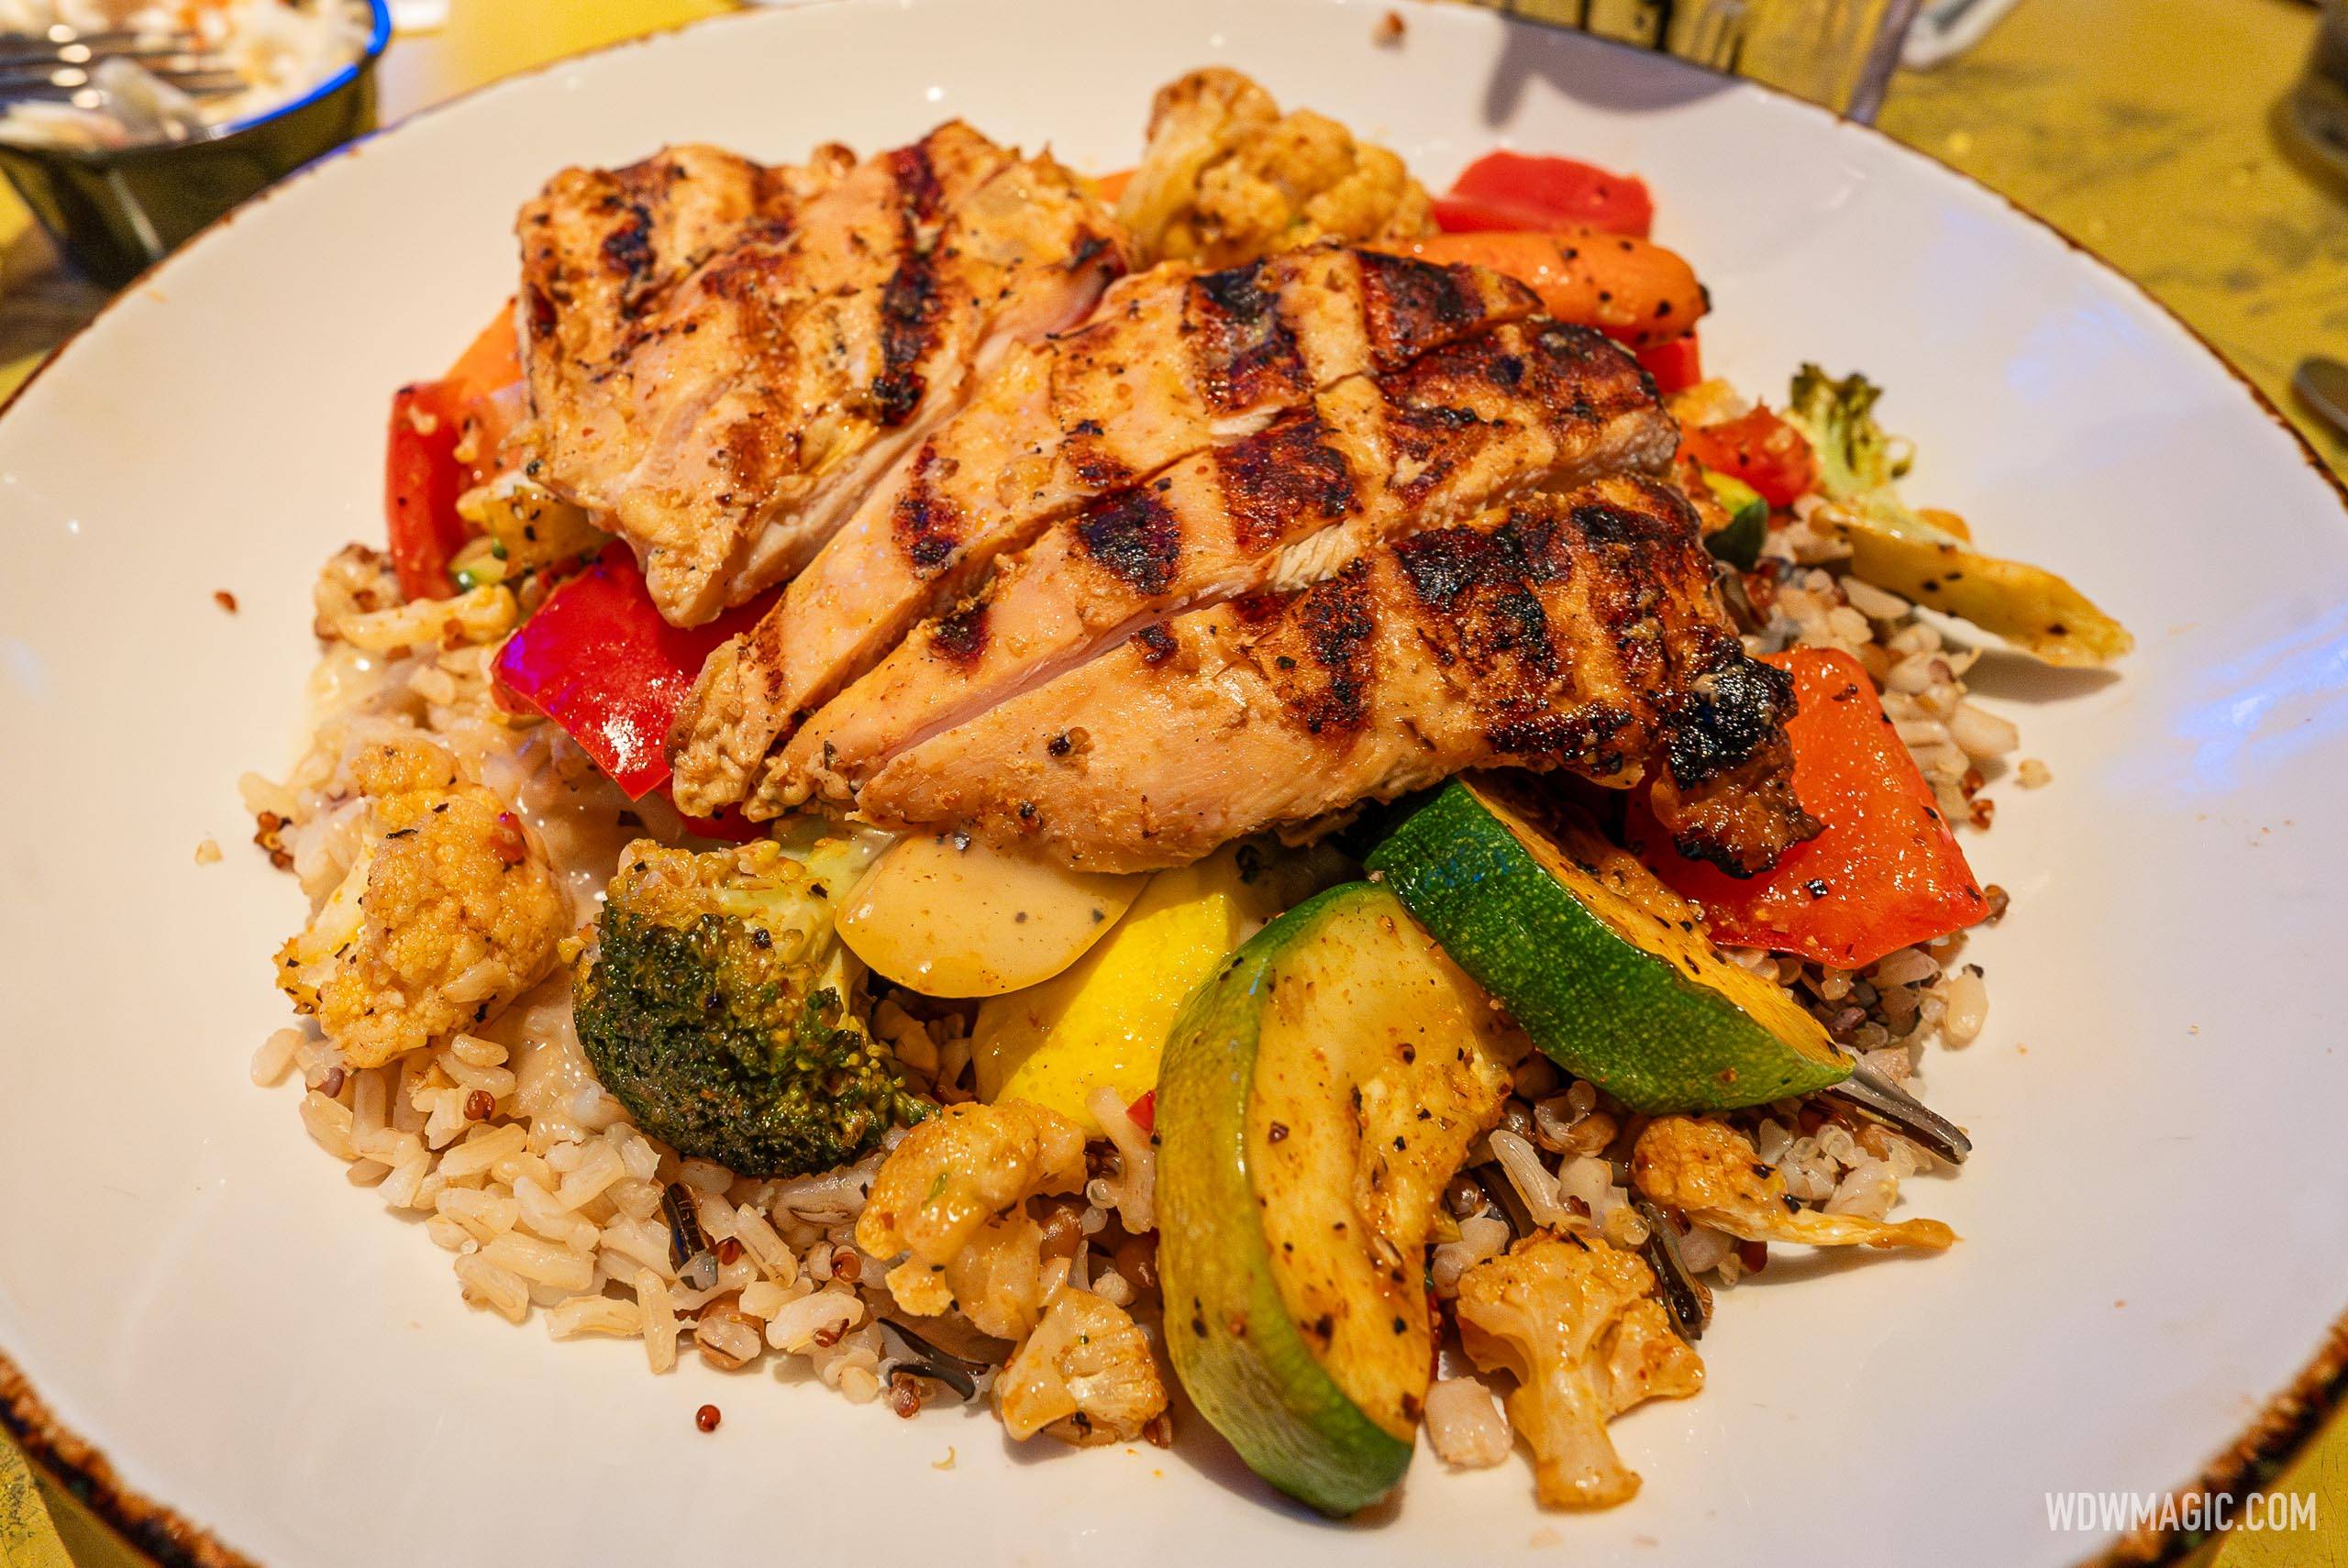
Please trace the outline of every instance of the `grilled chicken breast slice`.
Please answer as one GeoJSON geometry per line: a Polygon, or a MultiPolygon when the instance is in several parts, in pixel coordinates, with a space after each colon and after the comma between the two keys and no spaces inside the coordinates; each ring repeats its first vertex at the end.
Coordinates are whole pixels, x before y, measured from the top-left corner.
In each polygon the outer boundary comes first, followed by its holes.
{"type": "Polygon", "coordinates": [[[1069,173],[1047,158],[1023,160],[956,121],[914,144],[857,163],[844,149],[825,148],[803,169],[768,169],[709,148],[676,149],[620,171],[566,171],[523,210],[521,318],[532,418],[519,436],[537,460],[540,482],[594,512],[638,551],[655,602],[677,624],[702,623],[801,568],[893,460],[962,401],[972,374],[998,361],[1012,343],[1075,325],[1125,265],[1122,231],[1069,173]]]}
{"type": "Polygon", "coordinates": [[[1401,370],[1337,382],[1304,410],[1237,442],[1184,458],[1153,481],[1091,502],[1000,569],[980,598],[915,629],[883,662],[822,709],[792,739],[759,794],[782,800],[814,783],[839,801],[900,752],[1087,659],[1141,624],[1189,607],[1329,575],[1368,547],[1409,532],[1455,522],[1529,490],[1574,485],[1610,472],[1659,470],[1673,458],[1678,429],[1630,356],[1594,331],[1540,321],[1511,325],[1430,352],[1401,370]]]}
{"type": "MultiPolygon", "coordinates": [[[[875,663],[921,618],[952,601],[1002,552],[1018,548],[1090,499],[1133,485],[1190,454],[1251,433],[1346,376],[1400,369],[1424,353],[1536,310],[1531,291],[1496,273],[1320,246],[1214,274],[1164,268],[1118,284],[1086,327],[1012,356],[958,416],[920,445],[893,482],[869,498],[753,631],[714,652],[679,717],[672,747],[678,801],[703,815],[742,800],[774,749],[825,701],[875,663]]],[[[769,817],[804,796],[763,793],[747,809],[769,817]]]]}
{"type": "MultiPolygon", "coordinates": [[[[1720,604],[1689,502],[1666,482],[1644,476],[1614,476],[1565,494],[1537,493],[1468,523],[1422,533],[1359,557],[1332,578],[1290,595],[1257,595],[1146,626],[1113,651],[896,756],[859,793],[861,812],[885,825],[961,831],[1089,869],[1127,871],[1187,863],[1228,840],[1261,829],[1309,822],[1364,801],[1390,799],[1470,767],[1566,768],[1600,783],[1624,787],[1683,762],[1718,776],[1744,766],[1786,767],[1781,727],[1792,706],[1790,680],[1748,657],[1720,604]]],[[[1759,868],[1781,847],[1772,840],[1815,831],[1795,806],[1792,821],[1757,826],[1754,843],[1733,846],[1759,868]]]]}

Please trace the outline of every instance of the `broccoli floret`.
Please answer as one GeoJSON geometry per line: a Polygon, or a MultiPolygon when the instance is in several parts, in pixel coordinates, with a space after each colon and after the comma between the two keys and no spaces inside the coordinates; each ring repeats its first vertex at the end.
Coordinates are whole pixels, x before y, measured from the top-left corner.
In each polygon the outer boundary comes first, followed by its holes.
{"type": "Polygon", "coordinates": [[[842,840],[825,840],[803,860],[790,857],[772,841],[700,855],[639,840],[624,856],[598,923],[598,952],[576,977],[576,1030],[596,1075],[646,1130],[686,1154],[717,1160],[742,1175],[763,1177],[826,1171],[868,1154],[889,1126],[919,1120],[932,1106],[911,1088],[892,1053],[873,1040],[856,1006],[861,970],[833,931],[833,902],[855,878],[858,851],[842,840]]]}
{"type": "Polygon", "coordinates": [[[1885,433],[1873,412],[1883,390],[1858,372],[1835,380],[1815,364],[1804,363],[1792,381],[1789,414],[1810,440],[1820,464],[1820,489],[1830,497],[1843,501],[1879,491],[1904,475],[1910,462],[1904,451],[1885,433]]]}

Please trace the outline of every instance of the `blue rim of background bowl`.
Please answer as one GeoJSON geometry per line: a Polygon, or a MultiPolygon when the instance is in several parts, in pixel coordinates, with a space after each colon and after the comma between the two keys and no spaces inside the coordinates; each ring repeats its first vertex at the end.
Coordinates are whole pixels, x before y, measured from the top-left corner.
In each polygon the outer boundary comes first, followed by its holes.
{"type": "Polygon", "coordinates": [[[205,140],[222,139],[300,110],[342,89],[382,55],[390,41],[393,27],[388,0],[364,0],[371,16],[370,32],[359,54],[341,69],[323,79],[301,96],[218,127],[205,140]]]}
{"type": "Polygon", "coordinates": [[[393,26],[388,0],[363,0],[371,17],[368,35],[359,53],[350,61],[316,83],[300,95],[237,120],[207,127],[183,140],[148,140],[116,147],[90,148],[19,144],[17,150],[91,166],[103,166],[121,159],[217,145],[245,132],[261,127],[346,90],[382,57],[392,37],[393,26]]]}

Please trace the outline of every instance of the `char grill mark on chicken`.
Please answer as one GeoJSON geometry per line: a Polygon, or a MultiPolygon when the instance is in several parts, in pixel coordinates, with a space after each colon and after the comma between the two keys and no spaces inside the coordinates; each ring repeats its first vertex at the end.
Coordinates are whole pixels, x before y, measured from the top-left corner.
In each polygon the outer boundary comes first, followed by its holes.
{"type": "MultiPolygon", "coordinates": [[[[874,821],[911,827],[950,827],[1091,868],[1130,870],[1185,863],[1245,833],[1311,821],[1366,800],[1389,799],[1470,767],[1564,769],[1623,787],[1686,761],[1691,790],[1745,768],[1766,773],[1790,705],[1789,682],[1747,659],[1719,602],[1689,502],[1667,483],[1643,475],[1606,477],[1566,493],[1537,492],[1470,520],[1378,547],[1295,593],[1257,593],[1146,625],[1112,651],[902,753],[864,785],[858,804],[874,821]]],[[[1722,852],[1758,866],[1799,825],[1755,821],[1722,852]]]]}
{"type": "Polygon", "coordinates": [[[1282,254],[1247,267],[1203,276],[1170,267],[1119,283],[1083,328],[1012,351],[958,414],[924,439],[892,480],[878,487],[751,633],[722,646],[709,662],[671,736],[678,801],[704,814],[741,801],[763,777],[776,779],[750,803],[751,814],[767,817],[805,797],[806,781],[771,774],[767,760],[821,704],[885,656],[913,625],[977,583],[996,558],[1097,497],[1142,483],[1184,457],[1247,436],[1346,378],[1401,369],[1427,353],[1534,312],[1538,302],[1521,285],[1491,273],[1324,246],[1282,254]]]}
{"type": "Polygon", "coordinates": [[[973,375],[990,370],[1015,342],[1075,325],[1125,265],[1120,231],[1072,176],[1047,159],[1023,160],[954,122],[913,145],[858,163],[845,149],[825,148],[803,168],[768,169],[713,149],[678,148],[621,171],[566,171],[522,212],[523,327],[532,418],[521,434],[543,483],[596,513],[636,547],[662,614],[680,624],[702,622],[800,569],[904,450],[961,403],[973,375]]]}
{"type": "Polygon", "coordinates": [[[1505,326],[1430,352],[1399,371],[1348,379],[1259,433],[1182,460],[1154,480],[1090,503],[1000,570],[980,602],[915,629],[884,661],[816,713],[792,740],[759,790],[759,801],[781,801],[813,784],[840,801],[895,754],[1088,658],[1147,618],[1330,572],[1382,539],[1457,520],[1527,490],[1578,482],[1606,472],[1652,470],[1669,461],[1678,430],[1629,357],[1593,332],[1535,321],[1505,326]]]}

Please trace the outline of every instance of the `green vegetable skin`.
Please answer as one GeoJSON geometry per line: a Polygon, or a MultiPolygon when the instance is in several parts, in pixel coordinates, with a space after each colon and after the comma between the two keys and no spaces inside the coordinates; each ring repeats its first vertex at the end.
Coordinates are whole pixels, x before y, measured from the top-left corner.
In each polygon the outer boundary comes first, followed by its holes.
{"type": "Polygon", "coordinates": [[[1701,472],[1705,482],[1722,506],[1731,513],[1730,525],[1706,536],[1703,542],[1711,554],[1738,569],[1750,571],[1755,565],[1766,536],[1770,509],[1766,500],[1753,488],[1732,476],[1706,469],[1701,472]]]}
{"type": "MultiPolygon", "coordinates": [[[[931,1108],[908,1088],[892,1054],[872,1040],[854,1008],[857,973],[832,931],[823,879],[769,844],[696,855],[644,842],[631,846],[600,917],[598,957],[577,977],[575,1016],[581,1042],[600,1082],[650,1132],[685,1154],[716,1159],[747,1176],[789,1176],[826,1170],[859,1158],[892,1124],[916,1120],[931,1108]],[[746,855],[756,874],[741,872],[746,855]]],[[[826,879],[843,884],[853,878],[841,867],[826,879]]]]}
{"type": "Polygon", "coordinates": [[[1813,364],[1804,364],[1792,381],[1787,418],[1809,438],[1819,463],[1819,490],[1840,506],[1842,514],[1815,513],[1811,524],[1849,546],[1852,576],[1995,633],[2027,653],[2056,666],[2097,667],[2115,660],[2133,649],[2133,635],[2061,576],[2033,565],[1979,554],[1966,539],[1936,525],[1904,504],[1894,487],[1907,468],[1873,414],[1882,391],[1861,375],[1833,379],[1813,364]]]}
{"type": "Polygon", "coordinates": [[[1175,1370],[1200,1410],[1267,1482],[1326,1514],[1342,1517],[1378,1500],[1404,1474],[1429,1375],[1432,1339],[1421,1264],[1434,1203],[1475,1136],[1498,1119],[1506,1071],[1482,1046],[1490,1014],[1477,992],[1382,888],[1354,882],[1312,897],[1250,939],[1191,999],[1169,1036],[1156,1092],[1161,1276],[1168,1347],[1175,1370]]]}
{"type": "Polygon", "coordinates": [[[1587,825],[1551,814],[1490,783],[1454,780],[1371,852],[1366,865],[1386,881],[1461,966],[1503,1003],[1545,1055],[1642,1112],[1734,1109],[1811,1092],[1847,1078],[1852,1066],[1819,1024],[1778,988],[1722,956],[1704,935],[1695,911],[1587,825]]]}

